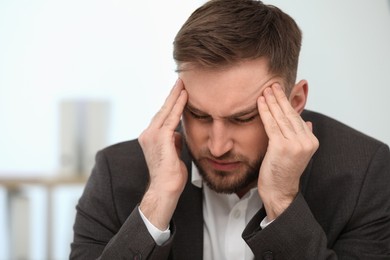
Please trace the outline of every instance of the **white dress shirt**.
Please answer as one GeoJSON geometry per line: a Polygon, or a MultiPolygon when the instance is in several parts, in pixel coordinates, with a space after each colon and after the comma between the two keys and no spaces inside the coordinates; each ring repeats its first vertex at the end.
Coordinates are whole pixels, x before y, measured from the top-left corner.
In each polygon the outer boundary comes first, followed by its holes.
{"type": "MultiPolygon", "coordinates": [[[[259,195],[257,191],[257,187],[252,189],[240,199],[236,194],[226,194],[218,193],[212,190],[206,185],[205,186],[196,166],[192,163],[192,177],[191,181],[193,185],[203,189],[203,208],[204,230],[204,246],[203,259],[206,260],[235,260],[239,259],[246,260],[253,260],[254,256],[251,250],[241,236],[243,231],[248,223],[251,219],[261,207],[262,203],[259,195]]],[[[139,209],[141,216],[146,225],[148,230],[158,245],[161,245],[170,238],[170,230],[161,231],[151,224],[139,209]]],[[[272,222],[265,219],[261,222],[261,227],[264,228],[272,222]]]]}

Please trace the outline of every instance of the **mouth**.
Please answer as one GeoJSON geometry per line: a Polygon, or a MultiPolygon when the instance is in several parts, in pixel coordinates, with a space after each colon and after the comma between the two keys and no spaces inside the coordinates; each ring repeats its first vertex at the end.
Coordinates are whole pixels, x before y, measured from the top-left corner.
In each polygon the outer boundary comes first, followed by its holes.
{"type": "Polygon", "coordinates": [[[208,164],[215,170],[220,171],[231,171],[235,170],[239,168],[241,163],[238,161],[230,161],[232,162],[226,161],[219,161],[211,159],[207,159],[208,164]]]}

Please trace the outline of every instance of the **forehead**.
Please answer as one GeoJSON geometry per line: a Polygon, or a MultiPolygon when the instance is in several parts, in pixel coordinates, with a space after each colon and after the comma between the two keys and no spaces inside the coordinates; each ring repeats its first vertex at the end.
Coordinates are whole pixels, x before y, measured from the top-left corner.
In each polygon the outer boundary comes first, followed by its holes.
{"type": "Polygon", "coordinates": [[[185,88],[188,93],[188,102],[191,106],[215,116],[225,116],[256,106],[257,99],[265,88],[276,81],[276,77],[268,72],[268,63],[263,59],[242,62],[233,66],[217,70],[213,69],[196,68],[196,67],[185,69],[179,72],[179,76],[183,81],[185,88]]]}

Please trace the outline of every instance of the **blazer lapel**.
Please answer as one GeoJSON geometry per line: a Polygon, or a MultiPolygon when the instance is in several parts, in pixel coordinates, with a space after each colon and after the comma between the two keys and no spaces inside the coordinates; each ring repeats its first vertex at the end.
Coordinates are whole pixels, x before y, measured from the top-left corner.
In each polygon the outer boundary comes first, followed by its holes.
{"type": "Polygon", "coordinates": [[[185,162],[188,173],[188,180],[185,188],[178,202],[173,218],[176,229],[176,233],[172,248],[172,259],[200,260],[203,259],[203,204],[202,190],[191,183],[191,171],[192,159],[184,142],[182,149],[181,156],[182,160],[185,162]]]}
{"type": "Polygon", "coordinates": [[[199,260],[203,259],[203,218],[202,195],[202,190],[189,183],[183,192],[173,217],[176,228],[176,234],[172,249],[173,259],[199,260]]]}

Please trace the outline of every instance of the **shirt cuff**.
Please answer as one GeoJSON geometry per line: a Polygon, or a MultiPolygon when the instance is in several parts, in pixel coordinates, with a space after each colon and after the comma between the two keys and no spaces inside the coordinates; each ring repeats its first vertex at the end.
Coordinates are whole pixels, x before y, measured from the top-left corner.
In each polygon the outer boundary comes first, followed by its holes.
{"type": "Polygon", "coordinates": [[[162,231],[153,225],[144,215],[139,207],[138,208],[139,212],[141,217],[145,224],[150,234],[156,243],[156,244],[160,246],[164,243],[169,239],[171,233],[169,227],[164,231],[162,231]]]}
{"type": "Polygon", "coordinates": [[[267,216],[261,221],[260,225],[261,229],[264,229],[265,228],[272,223],[275,219],[271,220],[269,220],[267,216]]]}

